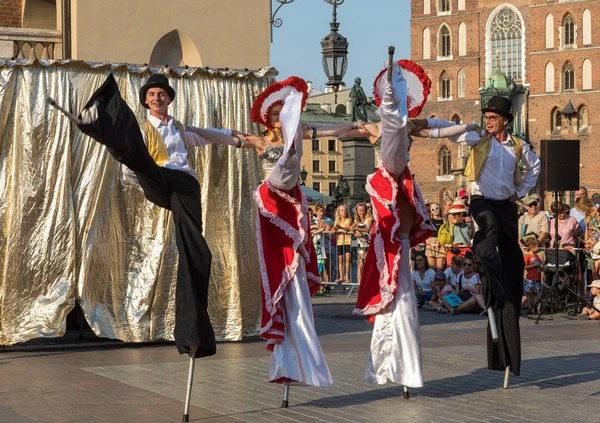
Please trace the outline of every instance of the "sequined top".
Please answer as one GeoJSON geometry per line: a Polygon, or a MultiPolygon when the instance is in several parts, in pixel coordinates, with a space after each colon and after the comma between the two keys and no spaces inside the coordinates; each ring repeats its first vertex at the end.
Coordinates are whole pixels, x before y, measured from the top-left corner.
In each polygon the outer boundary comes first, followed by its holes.
{"type": "Polygon", "coordinates": [[[262,160],[263,174],[264,179],[269,175],[276,163],[282,155],[284,150],[284,145],[279,145],[275,146],[269,145],[262,154],[257,157],[262,160]]]}

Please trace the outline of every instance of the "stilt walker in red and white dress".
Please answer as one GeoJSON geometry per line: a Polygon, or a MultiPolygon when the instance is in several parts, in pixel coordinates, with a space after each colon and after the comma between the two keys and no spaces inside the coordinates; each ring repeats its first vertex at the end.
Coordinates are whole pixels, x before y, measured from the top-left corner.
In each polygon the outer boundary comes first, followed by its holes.
{"type": "Polygon", "coordinates": [[[430,80],[419,66],[409,61],[402,61],[402,67],[392,61],[393,47],[391,47],[388,70],[382,71],[375,82],[376,99],[382,99],[377,112],[381,119],[381,159],[377,171],[368,177],[366,187],[372,201],[374,220],[372,236],[362,276],[355,314],[366,315],[375,323],[365,380],[372,383],[385,384],[388,380],[405,386],[404,396],[408,399],[408,387],[423,387],[419,324],[416,301],[409,271],[409,248],[428,239],[434,231],[421,194],[407,165],[409,142],[409,128],[413,128],[408,118],[416,116],[426,100],[430,80]],[[407,80],[410,84],[407,92],[407,80]],[[407,101],[411,103],[410,111],[407,101]]]}
{"type": "Polygon", "coordinates": [[[303,132],[300,117],[307,98],[307,85],[301,78],[292,77],[285,81],[275,83],[256,99],[252,115],[254,121],[270,127],[267,117],[272,106],[283,104],[279,116],[284,145],[270,145],[261,156],[265,169],[266,179],[253,194],[258,207],[256,228],[261,276],[263,309],[260,335],[267,340],[267,348],[272,352],[269,376],[269,382],[285,384],[283,407],[287,407],[290,382],[324,387],[332,384],[332,379],[315,330],[312,306],[310,298],[320,287],[320,281],[317,260],[309,229],[307,200],[300,188],[299,182],[303,132]]]}

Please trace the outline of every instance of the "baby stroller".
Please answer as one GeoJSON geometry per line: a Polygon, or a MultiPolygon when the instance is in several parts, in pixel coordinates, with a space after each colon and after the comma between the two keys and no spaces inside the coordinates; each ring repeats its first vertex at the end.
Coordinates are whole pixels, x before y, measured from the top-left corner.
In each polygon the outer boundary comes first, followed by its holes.
{"type": "Polygon", "coordinates": [[[544,312],[548,312],[553,313],[557,311],[563,311],[572,316],[578,315],[579,309],[579,301],[576,293],[578,264],[577,257],[572,251],[563,249],[558,249],[558,257],[556,249],[547,249],[543,268],[545,275],[545,282],[542,287],[542,293],[538,301],[540,305],[540,311],[536,323],[544,312]]]}

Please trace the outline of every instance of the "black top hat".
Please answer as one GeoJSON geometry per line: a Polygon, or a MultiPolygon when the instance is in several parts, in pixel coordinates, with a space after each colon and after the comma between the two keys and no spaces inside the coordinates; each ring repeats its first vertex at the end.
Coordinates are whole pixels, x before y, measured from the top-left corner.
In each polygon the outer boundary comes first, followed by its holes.
{"type": "Polygon", "coordinates": [[[149,109],[149,107],[146,102],[146,97],[147,91],[151,88],[161,88],[165,89],[168,93],[172,101],[174,100],[176,95],[174,89],[169,85],[168,78],[161,74],[153,74],[141,88],[139,94],[140,103],[146,108],[149,109]]]}
{"type": "Polygon", "coordinates": [[[508,119],[509,123],[513,121],[513,116],[510,111],[511,107],[511,103],[510,100],[503,97],[497,96],[493,96],[488,102],[486,107],[481,109],[483,113],[487,112],[491,112],[496,113],[508,119]]]}

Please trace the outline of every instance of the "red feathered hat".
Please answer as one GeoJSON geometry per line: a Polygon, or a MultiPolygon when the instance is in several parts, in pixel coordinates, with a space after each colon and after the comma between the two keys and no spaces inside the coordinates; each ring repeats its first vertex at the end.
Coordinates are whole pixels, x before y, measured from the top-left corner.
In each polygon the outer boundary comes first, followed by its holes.
{"type": "Polygon", "coordinates": [[[303,111],[308,98],[308,87],[305,81],[301,78],[295,76],[291,76],[285,80],[276,82],[272,84],[256,98],[253,104],[251,112],[251,118],[253,122],[262,124],[269,129],[273,129],[269,122],[268,115],[269,109],[276,104],[282,104],[287,96],[294,91],[303,93],[302,106],[303,111]]]}
{"type": "MultiPolygon", "coordinates": [[[[419,115],[427,100],[431,86],[431,80],[422,67],[410,60],[399,60],[397,63],[406,82],[408,96],[407,101],[409,118],[415,118],[419,115]]],[[[375,80],[374,85],[374,95],[377,106],[379,106],[381,101],[381,95],[377,92],[380,82],[388,70],[384,69],[379,74],[375,80]]]]}

